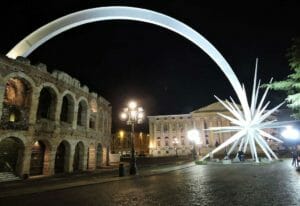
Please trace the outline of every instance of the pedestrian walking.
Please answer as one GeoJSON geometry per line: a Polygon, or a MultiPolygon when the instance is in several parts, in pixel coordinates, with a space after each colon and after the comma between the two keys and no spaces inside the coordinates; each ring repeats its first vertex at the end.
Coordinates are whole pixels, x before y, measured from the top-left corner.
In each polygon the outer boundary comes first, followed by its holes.
{"type": "Polygon", "coordinates": [[[292,166],[295,166],[296,168],[298,160],[297,159],[298,156],[296,151],[294,151],[296,150],[292,151],[292,166]]]}
{"type": "Polygon", "coordinates": [[[298,153],[297,162],[297,167],[299,167],[300,161],[300,153],[298,153]]]}

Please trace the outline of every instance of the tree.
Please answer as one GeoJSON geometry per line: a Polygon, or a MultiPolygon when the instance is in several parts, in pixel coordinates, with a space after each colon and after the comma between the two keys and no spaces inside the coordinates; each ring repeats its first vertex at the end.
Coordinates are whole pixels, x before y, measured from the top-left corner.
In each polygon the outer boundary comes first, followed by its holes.
{"type": "Polygon", "coordinates": [[[297,39],[293,39],[291,48],[288,49],[287,58],[288,56],[288,62],[291,69],[293,73],[287,76],[287,79],[280,81],[276,81],[272,83],[268,84],[265,84],[264,87],[268,87],[273,90],[285,91],[287,94],[286,102],[287,100],[287,106],[293,110],[293,114],[292,116],[297,119],[300,119],[300,38],[295,38],[297,39]]]}

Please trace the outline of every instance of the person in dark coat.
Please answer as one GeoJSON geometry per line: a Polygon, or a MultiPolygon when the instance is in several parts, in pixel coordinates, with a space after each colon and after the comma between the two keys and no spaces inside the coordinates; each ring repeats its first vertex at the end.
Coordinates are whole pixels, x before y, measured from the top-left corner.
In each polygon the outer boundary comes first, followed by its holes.
{"type": "Polygon", "coordinates": [[[238,157],[240,161],[244,161],[244,152],[243,151],[239,151],[238,153],[238,157]]]}
{"type": "Polygon", "coordinates": [[[296,151],[292,151],[292,166],[295,166],[295,168],[298,164],[298,159],[297,161],[298,155],[296,151]]]}

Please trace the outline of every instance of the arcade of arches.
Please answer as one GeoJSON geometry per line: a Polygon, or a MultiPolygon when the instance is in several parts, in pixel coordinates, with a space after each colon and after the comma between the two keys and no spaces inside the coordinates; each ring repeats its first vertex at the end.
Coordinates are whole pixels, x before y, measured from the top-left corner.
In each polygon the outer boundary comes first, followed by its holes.
{"type": "Polygon", "coordinates": [[[29,60],[21,57],[14,60],[8,58],[0,55],[0,172],[11,172],[19,176],[51,175],[59,173],[88,170],[93,170],[100,167],[104,164],[108,164],[109,149],[111,132],[111,107],[109,102],[99,95],[89,91],[88,87],[82,86],[78,80],[73,78],[64,72],[56,71],[49,73],[45,64],[31,65],[29,60]]]}

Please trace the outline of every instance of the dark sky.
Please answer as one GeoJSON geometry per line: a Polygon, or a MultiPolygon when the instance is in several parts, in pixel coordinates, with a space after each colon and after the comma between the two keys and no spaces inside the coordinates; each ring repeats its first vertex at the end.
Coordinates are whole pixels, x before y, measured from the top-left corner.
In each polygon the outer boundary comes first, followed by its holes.
{"type": "MultiPolygon", "coordinates": [[[[98,93],[111,102],[113,109],[113,117],[114,127],[121,125],[118,115],[122,107],[131,99],[137,99],[148,115],[187,113],[216,101],[213,96],[215,94],[222,98],[235,96],[231,86],[217,65],[200,49],[184,38],[170,31],[150,24],[128,21],[107,21],[88,24],[70,30],[51,39],[32,53],[28,58],[34,63],[41,62],[48,65],[48,70],[58,69],[66,72],[88,86],[90,90],[98,93]]],[[[16,3],[13,1],[1,2],[0,13],[0,53],[5,54],[19,41],[39,27],[55,19],[73,12],[94,7],[118,5],[141,7],[164,13],[181,21],[195,29],[212,43],[223,55],[232,67],[238,78],[250,89],[256,56],[260,59],[258,76],[265,82],[274,77],[276,81],[282,79],[290,72],[286,56],[286,51],[291,45],[291,38],[299,36],[299,14],[300,8],[295,1],[243,1],[239,3],[219,3],[222,1],[210,1],[206,3],[197,0],[153,1],[143,1],[139,0],[131,1],[80,1],[76,0],[62,1],[24,1],[16,3]]],[[[269,97],[274,104],[283,101],[285,95],[273,92],[269,97]]]]}

